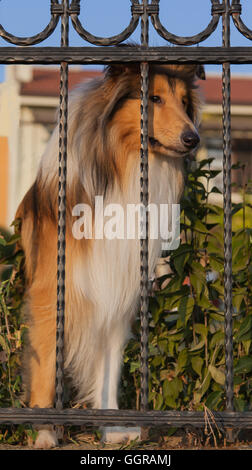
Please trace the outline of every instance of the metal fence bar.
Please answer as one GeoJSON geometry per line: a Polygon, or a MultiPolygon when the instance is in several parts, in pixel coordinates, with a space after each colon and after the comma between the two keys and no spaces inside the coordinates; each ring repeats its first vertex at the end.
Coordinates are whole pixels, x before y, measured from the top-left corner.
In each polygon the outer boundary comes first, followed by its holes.
{"type": "Polygon", "coordinates": [[[227,62],[234,64],[252,64],[252,47],[234,47],[230,48],[226,47],[164,47],[150,47],[146,48],[134,47],[129,48],[115,47],[38,47],[34,48],[30,47],[6,47],[0,48],[0,63],[5,64],[59,64],[63,61],[69,64],[101,64],[124,63],[139,63],[143,61],[150,63],[183,64],[199,63],[204,64],[221,64],[227,62]]]}
{"type": "MultiPolygon", "coordinates": [[[[227,410],[233,410],[233,398],[234,394],[233,387],[233,353],[232,310],[232,217],[231,213],[232,209],[231,196],[231,124],[230,101],[230,65],[228,62],[223,64],[222,78],[223,108],[223,185],[224,207],[224,293],[225,315],[225,347],[226,369],[226,379],[225,383],[226,397],[226,406],[227,410]]],[[[230,4],[229,0],[224,0],[226,10],[223,16],[223,47],[230,47],[230,18],[229,13],[230,4]]]]}
{"type": "Polygon", "coordinates": [[[64,425],[73,425],[116,426],[120,425],[129,426],[160,426],[177,427],[192,426],[198,428],[204,428],[207,421],[222,430],[226,428],[232,428],[243,429],[252,427],[252,412],[234,412],[224,411],[220,412],[212,411],[211,413],[192,411],[179,411],[175,410],[165,411],[151,411],[119,410],[67,409],[62,410],[36,408],[32,409],[26,408],[20,409],[0,409],[0,424],[23,424],[30,423],[64,425]]]}
{"type": "MultiPolygon", "coordinates": [[[[148,95],[148,87],[149,77],[148,79],[149,66],[146,62],[142,62],[140,67],[141,77],[141,151],[140,176],[140,201],[143,205],[141,208],[141,226],[144,232],[144,238],[140,238],[140,308],[141,330],[141,366],[141,410],[147,410],[148,404],[148,338],[149,334],[148,315],[149,311],[148,292],[148,281],[149,283],[148,268],[148,213],[147,208],[149,200],[148,183],[148,95]]],[[[148,47],[149,21],[147,11],[148,0],[143,0],[144,9],[144,13],[141,18],[141,43],[144,48],[148,47]]]]}
{"type": "MultiPolygon", "coordinates": [[[[59,182],[58,205],[58,241],[57,274],[57,308],[56,331],[56,376],[55,399],[55,406],[58,410],[63,408],[64,380],[64,325],[65,303],[65,247],[66,225],[66,186],[67,164],[67,127],[68,105],[68,63],[62,62],[60,68],[60,99],[59,122],[59,182]]],[[[68,0],[63,0],[64,12],[62,16],[61,35],[61,47],[68,47],[69,25],[69,18],[67,12],[69,5],[68,0]]]]}

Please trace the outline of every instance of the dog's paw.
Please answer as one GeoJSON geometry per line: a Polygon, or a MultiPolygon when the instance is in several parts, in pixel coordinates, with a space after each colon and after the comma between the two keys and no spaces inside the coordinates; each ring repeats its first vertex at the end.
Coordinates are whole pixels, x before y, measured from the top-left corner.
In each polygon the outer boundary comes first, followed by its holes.
{"type": "Polygon", "coordinates": [[[56,433],[54,430],[44,429],[40,430],[39,430],[34,446],[35,449],[50,449],[56,447],[58,444],[56,433]]]}
{"type": "Polygon", "coordinates": [[[141,440],[141,428],[139,427],[129,427],[114,426],[110,427],[105,427],[101,429],[102,433],[102,441],[105,443],[113,443],[113,444],[136,440],[136,439],[141,440]]]}

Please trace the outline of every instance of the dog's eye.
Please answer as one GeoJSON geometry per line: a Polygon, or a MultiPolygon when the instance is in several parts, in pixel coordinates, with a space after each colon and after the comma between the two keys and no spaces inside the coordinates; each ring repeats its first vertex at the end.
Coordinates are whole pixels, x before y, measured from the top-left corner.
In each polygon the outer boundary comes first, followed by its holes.
{"type": "Polygon", "coordinates": [[[150,95],[150,100],[154,103],[160,104],[162,101],[160,97],[161,96],[155,95],[151,96],[150,95]]]}

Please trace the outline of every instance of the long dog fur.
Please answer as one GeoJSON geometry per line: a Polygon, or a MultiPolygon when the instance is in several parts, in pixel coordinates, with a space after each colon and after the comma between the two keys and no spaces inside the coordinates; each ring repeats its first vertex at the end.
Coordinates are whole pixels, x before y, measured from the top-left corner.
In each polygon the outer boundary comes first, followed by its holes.
{"type": "MultiPolygon", "coordinates": [[[[140,131],[140,74],[138,65],[115,65],[107,68],[104,76],[82,85],[72,93],[69,105],[69,120],[67,178],[65,322],[65,371],[71,379],[79,402],[89,402],[94,408],[117,408],[117,393],[122,353],[138,306],[140,277],[139,270],[139,240],[75,239],[72,234],[72,208],[79,203],[85,203],[94,208],[95,196],[100,195],[104,197],[104,204],[116,203],[125,208],[128,203],[138,204],[140,192],[139,177],[140,131]]],[[[26,398],[30,407],[52,407],[54,402],[55,369],[57,241],[58,162],[59,126],[54,131],[41,161],[36,180],[19,206],[16,217],[21,219],[21,235],[24,252],[27,284],[26,295],[26,306],[29,318],[29,344],[25,361],[26,375],[26,398]]],[[[162,103],[149,102],[149,134],[153,139],[149,146],[149,200],[154,203],[178,203],[183,189],[183,160],[186,150],[181,143],[181,135],[186,128],[195,132],[198,124],[200,99],[194,83],[200,69],[196,66],[166,66],[150,65],[150,96],[161,95],[162,103]]],[[[152,273],[161,249],[161,240],[150,240],[149,266],[152,273]]],[[[57,441],[51,430],[42,430],[37,441],[37,447],[52,447],[57,441]]]]}

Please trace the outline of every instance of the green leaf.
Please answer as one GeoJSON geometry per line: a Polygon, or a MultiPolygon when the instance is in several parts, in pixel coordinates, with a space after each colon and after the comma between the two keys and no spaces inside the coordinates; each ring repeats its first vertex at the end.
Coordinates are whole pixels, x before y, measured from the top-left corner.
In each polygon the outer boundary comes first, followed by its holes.
{"type": "Polygon", "coordinates": [[[155,401],[155,408],[156,410],[160,410],[163,404],[163,396],[160,394],[158,394],[155,401]]]}
{"type": "Polygon", "coordinates": [[[0,245],[5,246],[6,246],[7,243],[5,239],[1,236],[0,237],[0,245]]]}
{"type": "Polygon", "coordinates": [[[193,297],[189,296],[183,296],[179,304],[178,310],[179,318],[177,324],[178,328],[186,326],[187,323],[193,311],[195,302],[194,301],[193,297]]]}
{"type": "Polygon", "coordinates": [[[224,323],[225,318],[224,317],[224,313],[220,312],[218,313],[212,313],[211,311],[210,316],[210,318],[218,322],[220,322],[224,323]]]}
{"type": "Polygon", "coordinates": [[[225,375],[223,371],[219,368],[214,367],[213,365],[209,365],[209,371],[212,377],[215,381],[216,382],[220,384],[220,385],[224,385],[225,383],[225,375]]]}
{"type": "Polygon", "coordinates": [[[237,375],[235,376],[234,377],[234,384],[235,386],[240,385],[241,385],[244,380],[242,376],[237,375]]]}
{"type": "Polygon", "coordinates": [[[181,256],[175,257],[173,261],[174,261],[174,266],[177,272],[180,276],[182,275],[184,271],[184,267],[188,260],[190,256],[190,253],[183,253],[181,256]]]}
{"type": "Polygon", "coordinates": [[[150,307],[152,315],[152,318],[155,324],[157,323],[161,313],[162,313],[163,309],[163,299],[160,299],[161,305],[160,307],[160,303],[155,298],[150,298],[150,307]]]}
{"type": "Polygon", "coordinates": [[[234,367],[234,373],[236,374],[245,373],[249,373],[252,369],[252,357],[246,356],[244,356],[239,359],[234,367]]]}
{"type": "Polygon", "coordinates": [[[204,347],[205,343],[205,340],[204,339],[201,341],[196,345],[189,349],[190,352],[194,352],[199,350],[204,347]]]}
{"type": "Polygon", "coordinates": [[[201,335],[202,337],[207,338],[208,332],[208,330],[206,326],[202,324],[198,323],[197,322],[194,326],[195,332],[201,335]]]}
{"type": "Polygon", "coordinates": [[[240,342],[245,340],[252,339],[252,315],[247,316],[244,321],[243,320],[238,331],[235,335],[234,337],[235,341],[240,342]],[[246,335],[249,334],[248,336],[246,335]]]}
{"type": "Polygon", "coordinates": [[[161,356],[158,356],[154,357],[154,358],[151,363],[152,363],[152,366],[156,368],[157,367],[159,367],[162,363],[162,358],[161,356]]]}
{"type": "Polygon", "coordinates": [[[168,379],[165,379],[163,383],[163,394],[165,398],[170,395],[171,395],[170,391],[169,384],[170,383],[168,379]]]}
{"type": "Polygon", "coordinates": [[[236,213],[242,209],[243,205],[243,203],[236,203],[238,204],[234,204],[232,210],[231,215],[232,213],[232,216],[236,214],[236,213]]]}
{"type": "Polygon", "coordinates": [[[207,173],[209,173],[209,178],[212,179],[219,175],[221,172],[221,170],[211,170],[207,173]]]}
{"type": "Polygon", "coordinates": [[[140,362],[138,361],[136,362],[131,362],[130,367],[130,372],[133,373],[137,370],[139,370],[140,366],[140,362]]]}
{"type": "Polygon", "coordinates": [[[203,367],[204,360],[199,356],[194,356],[191,358],[191,362],[193,370],[201,377],[202,365],[203,367]]]}
{"type": "Polygon", "coordinates": [[[224,338],[225,336],[223,331],[217,331],[212,337],[212,338],[210,342],[210,347],[211,349],[215,347],[217,343],[221,345],[224,344],[224,338]]]}
{"type": "Polygon", "coordinates": [[[192,248],[191,246],[186,244],[182,244],[178,249],[174,251],[171,257],[172,260],[174,264],[174,266],[179,276],[181,276],[184,272],[184,267],[190,256],[192,252],[192,248]]]}
{"type": "Polygon", "coordinates": [[[209,232],[206,226],[199,220],[197,220],[193,227],[195,231],[200,232],[198,233],[208,234],[209,232]]]}
{"type": "Polygon", "coordinates": [[[205,285],[206,281],[205,277],[201,276],[200,276],[196,273],[191,273],[190,276],[190,280],[191,284],[193,287],[196,295],[199,297],[205,285]]]}
{"type": "Polygon", "coordinates": [[[165,400],[165,404],[169,407],[173,409],[176,409],[178,406],[178,404],[175,399],[171,396],[167,396],[165,400]]]}
{"type": "Polygon", "coordinates": [[[238,313],[239,312],[240,312],[241,305],[243,300],[244,300],[246,294],[246,290],[245,292],[243,291],[244,292],[234,293],[233,294],[233,305],[238,313]]]}
{"type": "Polygon", "coordinates": [[[224,261],[222,257],[218,254],[214,253],[209,253],[209,259],[210,265],[212,269],[218,272],[222,272],[224,268],[224,261]]]}
{"type": "Polygon", "coordinates": [[[17,241],[19,241],[21,237],[20,236],[19,234],[15,234],[11,236],[7,243],[7,245],[15,245],[17,241]]]}
{"type": "Polygon", "coordinates": [[[222,399],[223,392],[221,391],[214,391],[209,394],[206,400],[205,404],[209,409],[216,410],[218,409],[218,405],[221,403],[222,399]]]}
{"type": "Polygon", "coordinates": [[[251,340],[250,339],[248,340],[243,340],[242,342],[244,349],[246,353],[246,355],[249,355],[250,348],[251,344],[251,340]]]}
{"type": "Polygon", "coordinates": [[[182,349],[184,350],[180,351],[178,358],[178,360],[176,368],[176,374],[184,370],[187,364],[188,358],[188,353],[186,349],[182,349]]]}
{"type": "Polygon", "coordinates": [[[198,164],[199,162],[199,167],[200,169],[207,165],[208,165],[208,168],[215,159],[214,157],[209,157],[211,158],[204,159],[199,161],[198,164]]]}
{"type": "Polygon", "coordinates": [[[243,412],[246,410],[247,406],[247,402],[241,398],[237,397],[234,397],[234,407],[236,411],[243,412]]]}
{"type": "Polygon", "coordinates": [[[191,265],[193,272],[198,274],[202,276],[205,276],[205,272],[204,268],[201,264],[201,263],[194,261],[191,264],[191,265]]]}
{"type": "Polygon", "coordinates": [[[3,350],[7,352],[8,356],[10,353],[10,349],[4,337],[5,336],[0,335],[0,345],[2,346],[3,350]]]}
{"type": "Polygon", "coordinates": [[[201,384],[199,384],[198,388],[194,393],[194,399],[196,403],[199,403],[204,395],[207,391],[210,385],[211,381],[211,376],[207,369],[206,374],[201,384]]]}
{"type": "Polygon", "coordinates": [[[209,300],[209,294],[206,288],[205,287],[204,293],[203,291],[198,299],[197,297],[197,305],[203,309],[203,310],[212,308],[212,305],[210,301],[209,300]]]}
{"type": "Polygon", "coordinates": [[[215,193],[222,194],[222,192],[215,186],[213,186],[210,192],[211,193],[215,193]]]}

